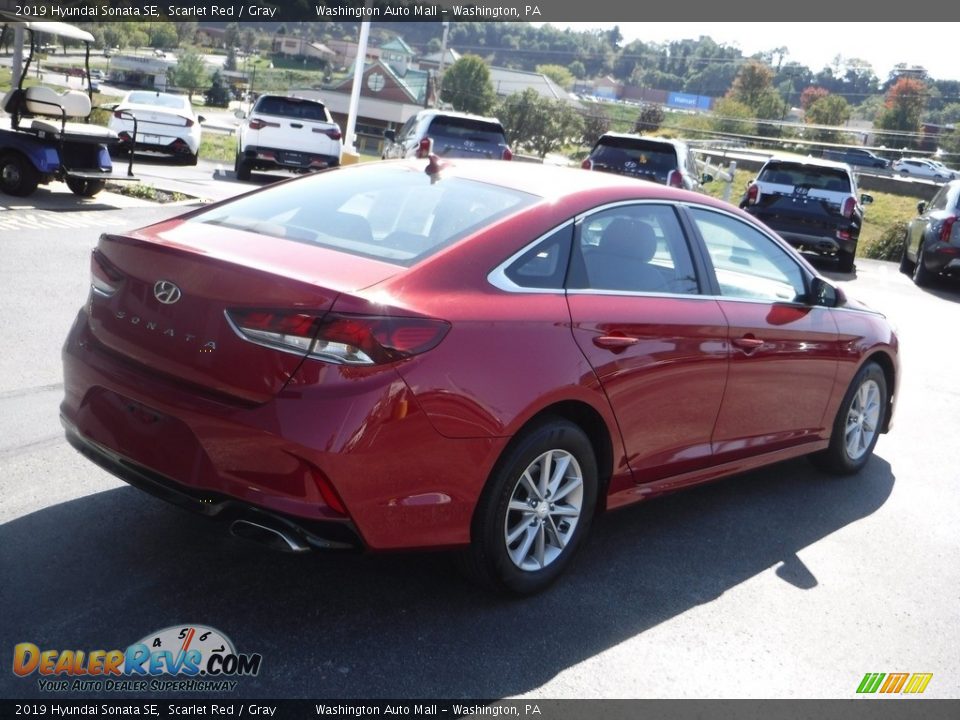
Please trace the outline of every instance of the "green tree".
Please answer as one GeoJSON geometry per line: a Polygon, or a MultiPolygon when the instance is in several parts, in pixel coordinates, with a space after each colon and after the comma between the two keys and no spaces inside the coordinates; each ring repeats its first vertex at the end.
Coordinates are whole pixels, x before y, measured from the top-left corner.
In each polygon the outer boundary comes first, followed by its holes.
{"type": "Polygon", "coordinates": [[[149,37],[146,32],[139,29],[135,29],[128,34],[126,39],[127,43],[136,50],[149,44],[149,37]]]}
{"type": "Polygon", "coordinates": [[[497,109],[497,116],[503,124],[508,136],[515,147],[528,149],[542,159],[549,153],[559,150],[563,145],[580,140],[584,135],[584,120],[580,113],[567,103],[542,97],[533,88],[527,88],[524,92],[512,94],[503,101],[497,109]]]}
{"type": "Polygon", "coordinates": [[[238,66],[237,59],[237,52],[235,46],[228,46],[226,58],[224,62],[224,69],[230,71],[236,71],[238,66]]]}
{"type": "Polygon", "coordinates": [[[917,78],[902,76],[887,91],[884,110],[880,113],[876,120],[876,125],[882,129],[892,131],[902,131],[904,135],[894,136],[894,142],[910,146],[916,145],[917,139],[908,135],[919,131],[920,121],[926,102],[926,84],[917,78]]]}
{"type": "Polygon", "coordinates": [[[205,95],[205,100],[207,105],[217,107],[228,107],[231,95],[229,87],[223,78],[219,70],[216,70],[211,79],[211,84],[205,95]]]}
{"type": "Polygon", "coordinates": [[[635,121],[633,131],[636,133],[653,132],[658,131],[664,120],[664,112],[662,106],[658,104],[649,103],[643,105],[635,121]]]}
{"type": "Polygon", "coordinates": [[[610,130],[611,124],[611,118],[601,104],[592,104],[582,113],[583,131],[580,144],[592,147],[602,135],[610,130]]]}
{"type": "Polygon", "coordinates": [[[752,121],[754,116],[752,109],[743,103],[729,98],[721,98],[715,105],[713,111],[713,129],[717,132],[752,135],[756,133],[756,123],[752,121]]]}
{"type": "Polygon", "coordinates": [[[253,29],[248,28],[243,31],[241,38],[241,47],[244,53],[251,54],[257,46],[257,34],[253,29]]]}
{"type": "Polygon", "coordinates": [[[190,97],[200,88],[206,86],[207,82],[206,71],[203,64],[202,57],[194,51],[188,50],[180,54],[176,65],[168,71],[168,80],[175,86],[187,90],[190,97]]]}
{"type": "Polygon", "coordinates": [[[172,23],[176,32],[178,40],[178,46],[194,42],[193,41],[199,26],[198,22],[187,21],[179,22],[172,23]]]}
{"type": "Polygon", "coordinates": [[[237,22],[231,22],[226,27],[224,33],[224,44],[226,48],[231,48],[239,46],[240,42],[241,33],[239,25],[237,22]]]}
{"type": "MultiPolygon", "coordinates": [[[[830,94],[817,100],[809,106],[805,114],[805,121],[810,124],[836,126],[841,126],[851,118],[851,106],[842,96],[830,94]]],[[[819,130],[815,132],[816,139],[828,142],[838,142],[841,138],[841,132],[833,130],[819,130]]]]}
{"type": "Polygon", "coordinates": [[[741,67],[727,95],[731,99],[743,104],[755,111],[764,103],[769,101],[767,97],[771,89],[774,75],[772,70],[765,64],[755,60],[751,60],[741,67]]]}
{"type": "Polygon", "coordinates": [[[456,110],[476,114],[488,114],[496,100],[492,86],[488,67],[480,57],[472,55],[465,55],[452,64],[443,74],[441,92],[442,100],[446,103],[450,103],[456,110]]]}
{"type": "Polygon", "coordinates": [[[149,24],[149,43],[151,47],[163,49],[167,49],[177,47],[179,43],[177,32],[175,27],[175,23],[169,22],[156,22],[149,24]]]}
{"type": "Polygon", "coordinates": [[[570,64],[569,68],[569,72],[576,78],[581,79],[585,77],[587,72],[584,63],[579,60],[576,60],[570,64]]]}
{"type": "Polygon", "coordinates": [[[575,79],[573,74],[564,66],[552,64],[536,65],[536,72],[545,75],[561,87],[568,90],[572,87],[575,79]]]}

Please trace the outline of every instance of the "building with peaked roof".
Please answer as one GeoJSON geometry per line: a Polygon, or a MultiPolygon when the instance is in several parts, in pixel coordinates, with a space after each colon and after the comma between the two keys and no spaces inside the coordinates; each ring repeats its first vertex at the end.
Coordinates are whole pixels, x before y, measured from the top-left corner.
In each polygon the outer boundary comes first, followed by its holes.
{"type": "MultiPolygon", "coordinates": [[[[417,58],[417,65],[422,69],[439,69],[440,63],[441,53],[440,51],[417,58]]],[[[463,56],[453,48],[448,48],[444,56],[443,68],[448,68],[463,56]]]]}
{"type": "Polygon", "coordinates": [[[489,67],[491,81],[494,91],[498,97],[505,97],[532,88],[542,97],[554,100],[560,100],[568,102],[576,102],[576,98],[562,88],[547,76],[541,73],[494,67],[489,67]]]}

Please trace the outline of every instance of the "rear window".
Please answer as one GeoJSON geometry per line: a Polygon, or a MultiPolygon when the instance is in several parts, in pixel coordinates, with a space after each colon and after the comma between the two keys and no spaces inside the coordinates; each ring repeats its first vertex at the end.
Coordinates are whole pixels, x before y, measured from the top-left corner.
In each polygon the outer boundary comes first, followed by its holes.
{"type": "Polygon", "coordinates": [[[537,196],[493,185],[455,177],[442,178],[434,183],[424,171],[400,167],[365,167],[321,173],[246,196],[194,216],[190,221],[239,229],[267,236],[324,247],[405,266],[411,266],[476,231],[537,201],[537,196]]]}
{"type": "Polygon", "coordinates": [[[596,169],[605,169],[624,174],[653,178],[662,183],[666,182],[669,172],[679,167],[675,146],[668,143],[632,138],[602,138],[592,151],[590,157],[596,169]]]}
{"type": "Polygon", "coordinates": [[[430,124],[428,132],[432,135],[495,144],[506,144],[504,131],[498,123],[472,118],[465,118],[441,115],[434,118],[430,124]]]}
{"type": "Polygon", "coordinates": [[[763,168],[758,178],[759,181],[773,184],[841,192],[850,192],[851,188],[849,176],[842,168],[821,167],[787,162],[770,162],[763,168]]]}
{"type": "Polygon", "coordinates": [[[176,109],[182,109],[187,107],[187,100],[185,96],[177,96],[160,94],[148,92],[132,92],[127,97],[127,102],[133,104],[151,105],[161,107],[176,109]]]}
{"type": "Polygon", "coordinates": [[[298,98],[292,98],[272,96],[267,96],[260,99],[254,109],[256,113],[308,120],[321,121],[328,121],[328,116],[325,106],[320,102],[298,98]]]}

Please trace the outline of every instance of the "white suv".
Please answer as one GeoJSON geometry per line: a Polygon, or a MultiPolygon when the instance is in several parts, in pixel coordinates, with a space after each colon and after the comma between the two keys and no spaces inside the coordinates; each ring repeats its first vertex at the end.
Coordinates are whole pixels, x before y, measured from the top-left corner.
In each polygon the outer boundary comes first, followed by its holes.
{"type": "Polygon", "coordinates": [[[325,105],[321,101],[292,96],[261,95],[240,128],[235,163],[235,170],[238,180],[248,180],[253,169],[281,169],[296,172],[307,172],[336,166],[340,164],[342,148],[342,136],[340,128],[332,119],[325,105]]]}

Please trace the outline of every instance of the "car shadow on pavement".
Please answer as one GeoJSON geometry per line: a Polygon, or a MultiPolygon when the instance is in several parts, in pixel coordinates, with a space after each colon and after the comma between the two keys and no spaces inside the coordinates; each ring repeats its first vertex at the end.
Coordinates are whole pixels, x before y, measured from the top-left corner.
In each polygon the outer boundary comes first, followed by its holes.
{"type": "MultiPolygon", "coordinates": [[[[238,652],[263,654],[260,676],[242,679],[235,692],[220,697],[321,698],[497,698],[531,692],[563,671],[720,595],[770,568],[797,589],[796,604],[817,587],[816,568],[807,568],[796,556],[805,547],[875,512],[889,497],[896,479],[888,462],[875,456],[859,476],[841,479],[819,473],[803,460],[792,461],[606,515],[595,524],[593,535],[570,570],[548,591],[531,599],[507,600],[469,586],[455,571],[449,555],[443,553],[286,555],[228,536],[225,526],[171,507],[129,487],[120,487],[44,509],[0,526],[3,574],[1,635],[8,643],[32,642],[44,649],[123,649],[153,631],[180,624],[201,624],[215,627],[233,640],[238,652]]],[[[0,673],[0,697],[40,697],[36,674],[22,679],[5,670],[0,673]]],[[[57,698],[94,697],[98,694],[57,694],[57,698]]]]}

